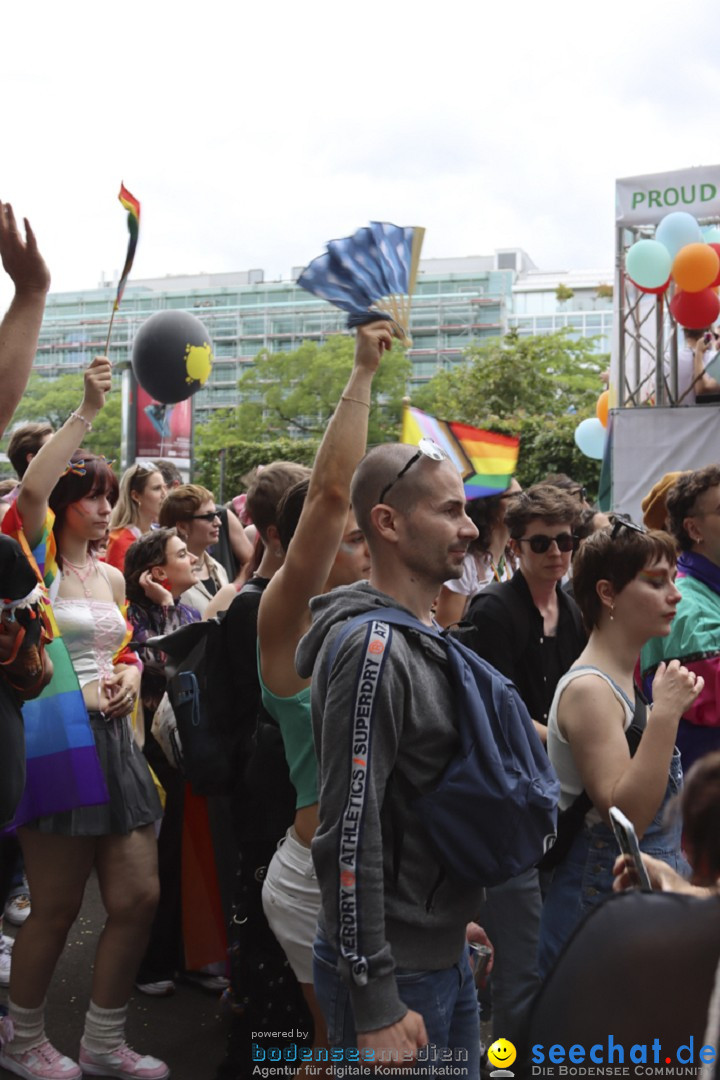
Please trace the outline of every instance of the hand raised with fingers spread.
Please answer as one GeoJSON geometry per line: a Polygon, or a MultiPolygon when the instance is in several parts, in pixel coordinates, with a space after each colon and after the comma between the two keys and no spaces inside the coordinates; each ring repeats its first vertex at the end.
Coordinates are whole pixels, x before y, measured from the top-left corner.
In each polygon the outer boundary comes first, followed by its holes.
{"type": "Polygon", "coordinates": [[[28,221],[24,218],[25,240],[21,236],[10,204],[0,202],[0,256],[4,268],[14,283],[17,292],[35,292],[46,293],[50,286],[50,273],[38,248],[36,238],[28,221]]]}

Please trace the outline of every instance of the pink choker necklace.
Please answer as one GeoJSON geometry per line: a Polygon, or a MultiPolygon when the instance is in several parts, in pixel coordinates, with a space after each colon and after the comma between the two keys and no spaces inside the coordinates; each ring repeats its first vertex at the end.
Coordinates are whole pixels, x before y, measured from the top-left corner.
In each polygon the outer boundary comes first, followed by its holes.
{"type": "Polygon", "coordinates": [[[92,592],[87,586],[87,581],[94,572],[96,568],[96,561],[92,555],[88,554],[87,560],[83,566],[77,566],[70,561],[67,557],[63,556],[62,561],[63,570],[66,567],[79,579],[85,598],[92,598],[92,592]]]}

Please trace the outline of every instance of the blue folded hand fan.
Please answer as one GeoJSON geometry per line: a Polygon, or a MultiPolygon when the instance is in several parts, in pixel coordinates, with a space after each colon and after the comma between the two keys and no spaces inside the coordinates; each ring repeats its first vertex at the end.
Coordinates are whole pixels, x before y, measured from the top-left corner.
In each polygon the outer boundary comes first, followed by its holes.
{"type": "Polygon", "coordinates": [[[386,222],[371,222],[369,226],[359,229],[350,237],[329,242],[325,253],[313,260],[303,271],[297,283],[307,291],[328,301],[349,314],[348,326],[352,327],[384,317],[391,321],[394,334],[407,346],[412,344],[409,329],[410,305],[415,283],[425,229],[421,227],[400,227],[386,222]]]}

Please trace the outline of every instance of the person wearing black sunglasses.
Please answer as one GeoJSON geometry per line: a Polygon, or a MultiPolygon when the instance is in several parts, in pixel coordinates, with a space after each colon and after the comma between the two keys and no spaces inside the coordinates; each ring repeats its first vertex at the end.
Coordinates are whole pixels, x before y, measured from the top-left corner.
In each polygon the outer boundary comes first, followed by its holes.
{"type": "MultiPolygon", "coordinates": [[[[462,634],[465,643],[515,683],[542,739],[545,743],[547,718],[557,682],[582,651],[586,638],[577,604],[560,586],[578,542],[574,532],[584,505],[577,493],[540,483],[514,497],[504,517],[519,566],[510,581],[488,585],[472,603],[467,617],[473,628],[462,634]]],[[[524,1020],[539,984],[537,954],[542,904],[538,871],[534,869],[489,890],[481,919],[497,950],[492,989],[494,1032],[518,1045],[524,1045],[524,1020]]]]}
{"type": "Polygon", "coordinates": [[[505,519],[511,537],[510,544],[519,562],[519,568],[511,581],[488,586],[472,603],[467,617],[475,629],[468,643],[484,658],[515,683],[536,724],[539,736],[545,741],[545,726],[556,683],[573,662],[584,646],[586,638],[577,607],[560,587],[578,543],[575,531],[582,509],[580,501],[570,493],[550,485],[539,484],[517,495],[508,508],[505,519]]]}
{"type": "Polygon", "coordinates": [[[182,603],[199,611],[201,616],[219,589],[228,584],[228,577],[224,568],[208,551],[218,543],[220,532],[220,512],[216,506],[214,497],[209,490],[198,484],[181,485],[168,494],[160,510],[160,524],[166,528],[177,527],[178,534],[186,543],[189,551],[198,559],[196,584],[182,595],[182,603]]]}

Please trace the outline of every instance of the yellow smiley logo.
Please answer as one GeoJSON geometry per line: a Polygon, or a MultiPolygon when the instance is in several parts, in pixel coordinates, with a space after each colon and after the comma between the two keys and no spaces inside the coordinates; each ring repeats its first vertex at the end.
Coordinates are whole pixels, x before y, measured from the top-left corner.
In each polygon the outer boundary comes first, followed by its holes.
{"type": "Polygon", "coordinates": [[[517,1057],[515,1046],[508,1040],[501,1038],[496,1040],[489,1048],[487,1052],[488,1059],[492,1065],[498,1068],[507,1068],[513,1064],[517,1057]]]}

